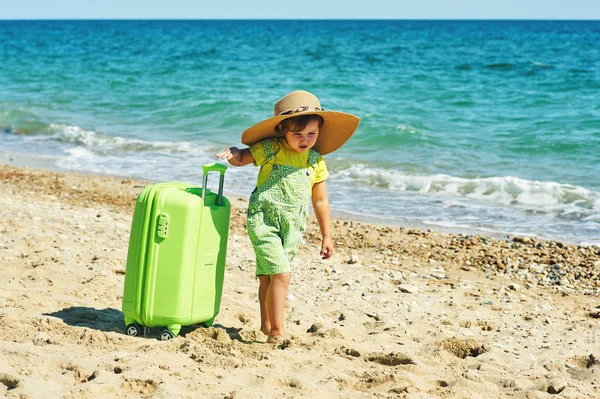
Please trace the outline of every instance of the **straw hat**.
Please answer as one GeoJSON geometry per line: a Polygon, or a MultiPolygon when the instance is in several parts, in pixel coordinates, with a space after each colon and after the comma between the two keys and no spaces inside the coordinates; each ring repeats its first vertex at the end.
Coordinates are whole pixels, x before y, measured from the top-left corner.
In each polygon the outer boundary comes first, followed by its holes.
{"type": "Polygon", "coordinates": [[[314,114],[323,117],[325,123],[320,127],[318,139],[313,149],[322,155],[331,153],[340,148],[352,135],[356,131],[361,118],[351,114],[333,111],[325,111],[321,106],[317,97],[311,93],[302,90],[292,92],[281,98],[274,106],[274,116],[256,124],[243,132],[241,140],[243,144],[250,146],[266,138],[280,136],[275,127],[282,121],[292,117],[314,114]]]}

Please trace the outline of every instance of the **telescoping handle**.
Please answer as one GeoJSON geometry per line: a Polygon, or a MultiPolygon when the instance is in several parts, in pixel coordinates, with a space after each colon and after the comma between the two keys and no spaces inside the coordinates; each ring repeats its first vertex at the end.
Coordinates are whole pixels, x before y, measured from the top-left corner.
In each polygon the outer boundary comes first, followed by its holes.
{"type": "Polygon", "coordinates": [[[223,192],[224,174],[227,169],[227,165],[216,163],[211,163],[202,165],[203,172],[202,195],[203,204],[205,201],[207,184],[208,182],[208,173],[214,171],[220,172],[219,188],[216,203],[217,207],[221,205],[223,192]]]}

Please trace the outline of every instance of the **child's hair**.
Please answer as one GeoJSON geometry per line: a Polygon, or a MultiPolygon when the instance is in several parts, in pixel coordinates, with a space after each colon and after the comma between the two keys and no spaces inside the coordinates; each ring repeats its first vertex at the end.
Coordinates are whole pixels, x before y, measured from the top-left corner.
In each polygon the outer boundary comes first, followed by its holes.
{"type": "Polygon", "coordinates": [[[302,130],[310,123],[314,121],[318,122],[319,127],[323,126],[324,120],[320,115],[312,114],[307,115],[303,115],[286,119],[279,123],[276,127],[276,131],[283,136],[289,131],[294,132],[298,132],[302,130]]]}

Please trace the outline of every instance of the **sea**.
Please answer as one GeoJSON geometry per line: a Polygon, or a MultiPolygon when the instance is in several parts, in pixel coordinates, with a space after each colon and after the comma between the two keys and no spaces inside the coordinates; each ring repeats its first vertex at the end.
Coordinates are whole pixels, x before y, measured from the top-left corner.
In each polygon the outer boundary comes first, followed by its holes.
{"type": "MultiPolygon", "coordinates": [[[[168,181],[202,182],[201,164],[218,161],[213,154],[227,146],[239,146],[242,130],[272,115],[274,102],[290,91],[301,89],[316,93],[325,109],[353,113],[362,119],[358,130],[346,145],[325,157],[330,174],[327,184],[333,215],[355,220],[465,234],[481,234],[501,237],[524,236],[584,245],[600,245],[600,21],[252,20],[42,20],[34,21],[0,21],[0,156],[4,164],[16,153],[48,161],[52,169],[128,177],[151,182],[168,181]]],[[[224,188],[227,195],[248,197],[255,185],[258,168],[251,166],[228,168],[224,188]]]]}

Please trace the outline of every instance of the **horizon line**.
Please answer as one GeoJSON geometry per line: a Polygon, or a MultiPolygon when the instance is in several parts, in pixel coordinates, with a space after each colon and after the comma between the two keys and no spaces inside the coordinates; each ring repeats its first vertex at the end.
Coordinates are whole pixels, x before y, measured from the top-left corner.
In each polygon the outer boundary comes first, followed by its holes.
{"type": "Polygon", "coordinates": [[[594,18],[585,19],[583,18],[487,18],[179,18],[175,17],[169,18],[148,18],[142,17],[138,18],[122,17],[107,17],[103,18],[89,17],[75,18],[0,18],[0,21],[20,21],[24,22],[31,21],[449,21],[486,21],[511,22],[518,21],[525,22],[529,21],[566,22],[600,22],[600,19],[594,18]]]}

